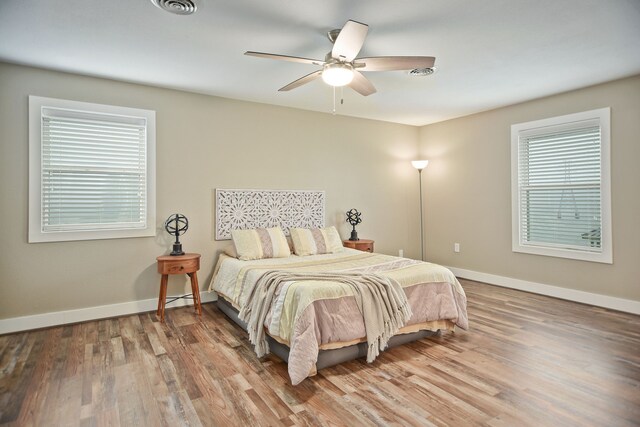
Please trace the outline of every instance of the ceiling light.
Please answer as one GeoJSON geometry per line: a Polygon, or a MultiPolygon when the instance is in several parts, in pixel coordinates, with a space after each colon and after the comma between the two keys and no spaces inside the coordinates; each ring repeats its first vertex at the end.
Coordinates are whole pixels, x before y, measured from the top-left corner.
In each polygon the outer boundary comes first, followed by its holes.
{"type": "Polygon", "coordinates": [[[327,65],[326,64],[322,73],[322,78],[324,82],[332,86],[338,87],[348,85],[353,80],[354,74],[353,68],[350,64],[342,63],[332,63],[327,65]]]}

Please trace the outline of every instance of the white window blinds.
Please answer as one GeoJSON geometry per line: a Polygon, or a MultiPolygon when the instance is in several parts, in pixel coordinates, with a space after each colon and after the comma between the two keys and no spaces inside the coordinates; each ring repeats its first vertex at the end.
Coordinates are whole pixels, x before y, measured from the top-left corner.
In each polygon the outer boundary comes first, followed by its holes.
{"type": "Polygon", "coordinates": [[[611,252],[609,174],[609,108],[526,123],[512,125],[512,162],[513,232],[513,251],[603,262],[611,262],[611,252]]]}
{"type": "Polygon", "coordinates": [[[30,242],[76,240],[148,236],[155,234],[155,115],[152,111],[30,96],[30,242]]]}
{"type": "Polygon", "coordinates": [[[142,228],[146,227],[146,126],[144,119],[132,120],[127,118],[95,114],[82,114],[85,118],[60,117],[60,110],[44,109],[42,119],[42,231],[55,231],[87,229],[142,228]]]}
{"type": "Polygon", "coordinates": [[[530,136],[521,136],[520,141],[519,173],[521,214],[520,227],[521,241],[530,244],[549,245],[596,252],[601,251],[601,238],[600,181],[601,169],[600,128],[598,124],[589,122],[576,129],[540,132],[530,136]]]}

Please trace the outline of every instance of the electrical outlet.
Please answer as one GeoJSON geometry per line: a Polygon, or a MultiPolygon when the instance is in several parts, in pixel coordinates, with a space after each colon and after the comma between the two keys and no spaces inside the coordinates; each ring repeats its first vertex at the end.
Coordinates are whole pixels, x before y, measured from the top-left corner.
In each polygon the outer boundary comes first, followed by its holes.
{"type": "Polygon", "coordinates": [[[404,257],[403,249],[399,249],[398,254],[399,257],[404,257]]]}
{"type": "Polygon", "coordinates": [[[454,243],[454,251],[455,253],[459,253],[460,251],[460,244],[458,243],[454,243]]]}

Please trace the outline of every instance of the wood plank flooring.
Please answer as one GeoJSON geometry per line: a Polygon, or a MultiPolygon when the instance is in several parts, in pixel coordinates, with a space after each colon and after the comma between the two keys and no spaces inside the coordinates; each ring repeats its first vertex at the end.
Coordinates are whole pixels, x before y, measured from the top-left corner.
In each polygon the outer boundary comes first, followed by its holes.
{"type": "Polygon", "coordinates": [[[294,388],[289,383],[285,364],[274,356],[258,361],[244,333],[211,304],[203,305],[203,317],[197,318],[190,307],[167,310],[166,324],[158,323],[154,312],[4,336],[0,336],[0,425],[33,426],[216,426],[370,425],[601,426],[640,426],[640,317],[474,282],[461,280],[468,297],[471,329],[425,339],[386,351],[371,365],[361,359],[323,370],[294,388]]]}

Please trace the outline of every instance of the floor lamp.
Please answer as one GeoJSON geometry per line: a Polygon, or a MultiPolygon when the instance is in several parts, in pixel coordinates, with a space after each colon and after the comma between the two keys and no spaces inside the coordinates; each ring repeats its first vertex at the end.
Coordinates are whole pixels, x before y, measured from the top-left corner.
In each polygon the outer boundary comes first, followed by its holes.
{"type": "Polygon", "coordinates": [[[411,162],[413,167],[418,170],[419,174],[419,181],[420,203],[420,227],[421,249],[421,260],[424,261],[424,245],[423,222],[423,208],[422,181],[421,174],[423,169],[427,167],[428,163],[428,160],[415,160],[411,162]]]}

